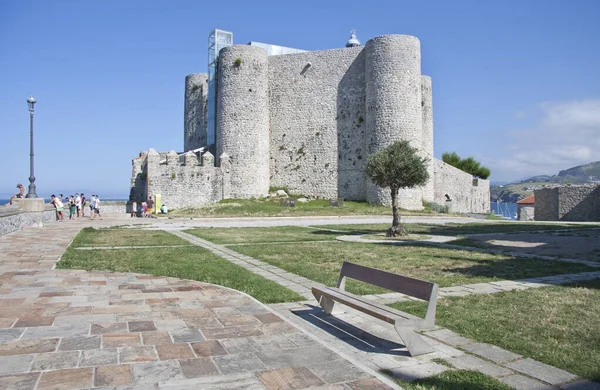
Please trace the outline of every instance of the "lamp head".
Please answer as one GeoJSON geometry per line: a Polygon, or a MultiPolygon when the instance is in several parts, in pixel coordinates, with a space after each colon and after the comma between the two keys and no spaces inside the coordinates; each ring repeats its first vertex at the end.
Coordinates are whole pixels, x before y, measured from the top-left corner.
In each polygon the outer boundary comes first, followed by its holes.
{"type": "Polygon", "coordinates": [[[32,96],[30,96],[27,100],[29,111],[33,113],[34,111],[34,107],[36,102],[37,102],[35,98],[32,96]]]}

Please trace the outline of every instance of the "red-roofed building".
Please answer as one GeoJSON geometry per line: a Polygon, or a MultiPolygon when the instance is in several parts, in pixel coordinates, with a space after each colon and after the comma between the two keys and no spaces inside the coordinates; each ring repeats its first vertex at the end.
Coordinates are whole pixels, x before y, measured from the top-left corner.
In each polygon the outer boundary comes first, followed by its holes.
{"type": "Polygon", "coordinates": [[[535,206],[534,208],[535,200],[534,195],[532,195],[518,201],[517,200],[518,214],[517,220],[521,221],[534,221],[534,216],[535,206]]]}

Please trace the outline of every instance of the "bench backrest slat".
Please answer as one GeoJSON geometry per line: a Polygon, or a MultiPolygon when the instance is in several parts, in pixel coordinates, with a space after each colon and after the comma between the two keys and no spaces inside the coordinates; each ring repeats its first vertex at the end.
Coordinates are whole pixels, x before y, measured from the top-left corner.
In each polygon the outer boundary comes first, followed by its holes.
{"type": "Polygon", "coordinates": [[[380,270],[366,267],[352,263],[344,262],[339,276],[344,276],[391,290],[425,300],[429,300],[434,286],[434,283],[411,278],[380,270]]]}

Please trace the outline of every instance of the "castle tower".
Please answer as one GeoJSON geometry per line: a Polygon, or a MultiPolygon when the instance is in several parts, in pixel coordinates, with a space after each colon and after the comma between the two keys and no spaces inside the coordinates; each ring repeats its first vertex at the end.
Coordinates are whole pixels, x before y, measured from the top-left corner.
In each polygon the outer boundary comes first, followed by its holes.
{"type": "Polygon", "coordinates": [[[207,144],[206,104],[207,104],[207,73],[197,73],[186,76],[185,81],[184,112],[184,151],[194,150],[207,144]]]}
{"type": "MultiPolygon", "coordinates": [[[[423,126],[422,127],[421,68],[420,41],[416,37],[405,35],[384,35],[369,40],[366,44],[366,70],[365,75],[366,89],[367,125],[366,146],[369,154],[376,153],[397,140],[408,140],[412,146],[422,150],[423,126]]],[[[414,209],[422,209],[422,188],[399,190],[398,203],[399,208],[414,209]]],[[[367,199],[370,203],[390,205],[391,201],[389,189],[382,189],[372,184],[367,178],[367,199]]]]}
{"type": "Polygon", "coordinates": [[[260,47],[245,45],[237,45],[221,49],[219,56],[216,127],[216,135],[217,155],[228,154],[231,168],[231,198],[246,198],[267,194],[269,187],[269,160],[270,154],[268,76],[268,59],[266,51],[260,47]]]}
{"type": "Polygon", "coordinates": [[[423,75],[421,76],[422,106],[422,126],[423,130],[422,137],[422,147],[424,156],[429,159],[427,170],[429,174],[429,180],[426,185],[422,187],[423,195],[423,200],[427,202],[434,202],[434,164],[433,123],[432,90],[432,82],[431,77],[423,75]]]}

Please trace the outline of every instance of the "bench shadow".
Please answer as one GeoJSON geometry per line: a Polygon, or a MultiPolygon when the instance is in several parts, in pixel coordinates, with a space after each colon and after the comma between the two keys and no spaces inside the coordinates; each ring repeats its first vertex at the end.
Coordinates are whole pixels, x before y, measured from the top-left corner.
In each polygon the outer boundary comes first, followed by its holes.
{"type": "MultiPolygon", "coordinates": [[[[372,353],[379,353],[389,355],[411,357],[403,344],[397,342],[382,338],[357,327],[334,315],[328,315],[318,306],[306,304],[307,308],[303,309],[292,310],[293,313],[305,321],[328,333],[334,337],[359,350],[372,353]]],[[[389,328],[394,328],[391,324],[389,328]]]]}

